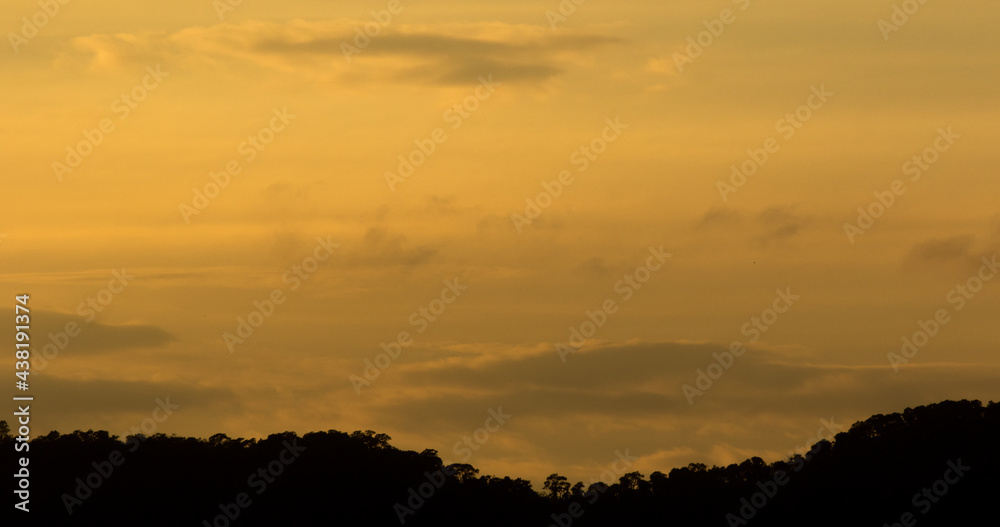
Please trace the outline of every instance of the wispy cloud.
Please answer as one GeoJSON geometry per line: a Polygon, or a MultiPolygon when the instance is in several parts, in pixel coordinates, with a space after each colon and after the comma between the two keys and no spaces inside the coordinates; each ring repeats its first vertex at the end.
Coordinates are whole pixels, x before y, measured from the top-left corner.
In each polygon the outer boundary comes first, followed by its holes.
{"type": "Polygon", "coordinates": [[[98,34],[72,39],[74,52],[82,54],[92,69],[115,68],[130,64],[168,63],[189,66],[220,66],[230,61],[251,63],[265,68],[352,81],[383,81],[431,84],[468,84],[478,82],[478,76],[492,74],[499,82],[537,82],[551,78],[577,63],[574,59],[599,47],[623,43],[620,37],[567,31],[555,35],[546,27],[502,24],[435,25],[431,26],[391,25],[348,63],[343,56],[342,44],[353,45],[358,21],[308,22],[294,20],[286,23],[252,22],[188,28],[171,33],[161,32],[98,34]]]}

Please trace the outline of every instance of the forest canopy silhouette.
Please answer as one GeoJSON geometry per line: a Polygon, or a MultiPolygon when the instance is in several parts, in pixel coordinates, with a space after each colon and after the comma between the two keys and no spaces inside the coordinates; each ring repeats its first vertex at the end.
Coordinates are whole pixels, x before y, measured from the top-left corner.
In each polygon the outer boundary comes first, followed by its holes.
{"type": "MultiPolygon", "coordinates": [[[[435,450],[405,451],[391,446],[389,436],[372,431],[280,433],[256,441],[217,434],[205,439],[160,435],[120,438],[103,431],[53,432],[30,441],[31,521],[39,525],[190,525],[229,526],[281,525],[436,526],[578,526],[889,525],[965,525],[991,515],[1000,467],[996,446],[1000,430],[1000,403],[962,400],[909,408],[900,413],[873,416],[791,458],[768,463],[759,457],[722,467],[696,463],[646,475],[631,470],[612,482],[573,482],[555,473],[538,489],[525,479],[481,474],[469,464],[444,465],[435,450]]],[[[0,423],[0,440],[10,475],[20,469],[14,465],[14,440],[6,423],[0,423]]],[[[4,525],[13,525],[15,511],[8,505],[4,525]]]]}

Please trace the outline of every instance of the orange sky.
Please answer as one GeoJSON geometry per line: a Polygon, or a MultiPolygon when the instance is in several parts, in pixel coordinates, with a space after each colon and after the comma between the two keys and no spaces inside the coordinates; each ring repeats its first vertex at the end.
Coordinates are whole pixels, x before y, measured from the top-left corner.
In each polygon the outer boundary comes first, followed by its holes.
{"type": "Polygon", "coordinates": [[[1000,252],[1000,216],[996,207],[998,6],[981,0],[957,7],[931,0],[907,16],[889,1],[586,2],[558,17],[559,2],[252,2],[221,10],[212,1],[67,3],[51,17],[34,4],[0,0],[8,46],[0,53],[4,219],[0,225],[0,272],[7,297],[29,292],[36,357],[50,343],[59,355],[34,365],[35,432],[106,429],[121,436],[150,416],[161,398],[181,406],[156,432],[250,437],[285,431],[372,429],[389,434],[401,449],[435,448],[446,461],[467,461],[487,472],[540,480],[553,471],[590,483],[626,448],[644,474],[696,462],[724,464],[759,455],[771,461],[813,441],[824,418],[846,427],[859,418],[950,398],[998,399],[997,314],[1000,290],[987,263],[1000,252]],[[512,416],[469,455],[455,444],[484,425],[492,409],[512,416]],[[934,334],[895,372],[888,358],[920,330],[934,334]],[[731,365],[696,397],[698,374],[717,362],[731,365]],[[387,367],[363,385],[367,359],[387,367]]]}

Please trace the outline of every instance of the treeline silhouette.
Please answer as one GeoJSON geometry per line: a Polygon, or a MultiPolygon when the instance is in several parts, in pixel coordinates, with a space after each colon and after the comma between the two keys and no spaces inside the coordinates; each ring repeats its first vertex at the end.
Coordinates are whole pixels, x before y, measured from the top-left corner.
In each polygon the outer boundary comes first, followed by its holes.
{"type": "MultiPolygon", "coordinates": [[[[115,437],[103,431],[54,432],[30,441],[30,513],[22,513],[6,502],[0,525],[259,526],[291,525],[384,526],[466,526],[765,526],[949,526],[996,523],[996,499],[1000,490],[1000,404],[962,400],[923,406],[858,422],[830,441],[818,441],[808,453],[769,464],[757,457],[724,467],[694,464],[648,475],[629,471],[612,484],[571,482],[554,473],[537,492],[527,480],[484,475],[469,464],[443,465],[435,450],[403,451],[390,445],[388,436],[371,431],[274,434],[263,440],[232,439],[221,433],[204,440],[166,435],[115,437]]],[[[18,471],[12,435],[0,424],[0,446],[8,475],[18,471]]],[[[6,477],[9,490],[15,488],[16,480],[6,477]]]]}

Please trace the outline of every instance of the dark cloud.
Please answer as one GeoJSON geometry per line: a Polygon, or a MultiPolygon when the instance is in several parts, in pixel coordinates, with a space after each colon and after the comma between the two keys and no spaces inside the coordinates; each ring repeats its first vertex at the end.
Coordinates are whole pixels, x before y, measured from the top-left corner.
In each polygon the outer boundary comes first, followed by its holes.
{"type": "Polygon", "coordinates": [[[792,207],[782,207],[776,206],[765,209],[757,215],[757,220],[764,232],[757,238],[764,246],[783,241],[796,235],[807,222],[804,218],[794,213],[792,207]]]}
{"type": "Polygon", "coordinates": [[[476,204],[466,205],[454,195],[445,196],[433,195],[424,196],[424,204],[422,208],[407,212],[408,215],[418,211],[422,217],[425,214],[430,214],[436,216],[442,216],[455,217],[472,213],[477,215],[480,214],[480,206],[476,204]]]}
{"type": "Polygon", "coordinates": [[[614,271],[614,267],[611,265],[603,258],[595,256],[587,260],[578,266],[578,269],[586,273],[606,276],[610,274],[614,271]]]}
{"type": "MultiPolygon", "coordinates": [[[[397,72],[397,79],[439,84],[466,84],[478,82],[478,78],[492,76],[499,82],[537,81],[544,80],[561,73],[563,69],[554,55],[564,52],[582,52],[600,46],[623,43],[620,38],[597,35],[572,35],[511,41],[503,41],[425,33],[419,34],[388,33],[375,37],[356,57],[361,58],[394,56],[409,57],[426,63],[397,72]]],[[[339,35],[335,37],[312,35],[291,35],[287,34],[262,40],[253,45],[253,51],[271,54],[308,55],[342,55],[341,43],[353,43],[355,35],[339,35]]]]}
{"type": "Polygon", "coordinates": [[[158,407],[157,400],[166,402],[168,397],[171,404],[181,406],[176,412],[182,412],[186,409],[200,409],[211,408],[215,411],[232,411],[243,406],[239,399],[232,391],[177,382],[125,381],[110,379],[83,380],[44,376],[36,379],[32,386],[36,399],[35,405],[37,412],[46,414],[46,418],[56,422],[55,415],[82,417],[99,415],[104,420],[109,414],[132,413],[151,414],[158,407]]]}
{"type": "Polygon", "coordinates": [[[84,317],[56,312],[35,311],[31,320],[35,346],[41,348],[53,343],[62,349],[61,354],[93,354],[119,350],[149,348],[163,346],[177,339],[165,330],[156,326],[140,324],[114,325],[101,323],[95,320],[88,323],[84,317]],[[75,323],[80,334],[74,337],[68,336],[66,328],[68,323],[75,323]]]}
{"type": "MultiPolygon", "coordinates": [[[[793,206],[773,206],[760,211],[752,216],[753,223],[758,227],[761,233],[756,237],[756,241],[766,247],[789,239],[797,235],[808,222],[807,218],[795,213],[793,206]]],[[[713,207],[704,214],[695,226],[699,228],[710,228],[739,226],[745,222],[747,214],[743,212],[724,207],[713,207]]]]}
{"type": "Polygon", "coordinates": [[[466,84],[478,82],[480,78],[493,80],[500,82],[537,81],[548,79],[560,73],[565,70],[550,64],[530,64],[497,60],[471,58],[464,61],[452,61],[446,64],[442,64],[441,70],[430,70],[426,68],[414,68],[399,74],[397,78],[402,80],[415,79],[437,84],[466,84]]]}
{"type": "Polygon", "coordinates": [[[760,349],[751,349],[741,356],[690,405],[682,389],[685,384],[696,386],[698,375],[727,354],[730,347],[718,344],[648,343],[620,345],[588,345],[562,363],[555,349],[548,353],[515,356],[505,360],[491,359],[448,360],[429,366],[402,367],[399,371],[408,387],[417,387],[433,395],[393,402],[382,409],[393,422],[427,423],[429,407],[444,421],[501,404],[515,408],[524,416],[553,419],[575,416],[622,416],[657,419],[696,415],[707,418],[740,411],[748,415],[777,412],[783,415],[819,415],[834,410],[841,414],[861,415],[896,404],[904,406],[950,398],[971,398],[999,394],[1000,368],[969,365],[927,367],[919,363],[894,373],[887,360],[868,366],[790,362],[786,357],[760,349]]]}
{"type": "Polygon", "coordinates": [[[536,82],[548,79],[562,72],[573,56],[590,52],[599,47],[625,43],[623,39],[607,35],[575,33],[567,30],[554,35],[548,27],[499,24],[425,27],[393,25],[365,43],[356,40],[357,22],[252,22],[191,28],[172,33],[98,34],[73,39],[74,52],[83,54],[82,63],[100,64],[101,68],[164,62],[176,63],[186,61],[216,68],[221,57],[230,57],[286,72],[290,63],[295,63],[300,73],[322,77],[342,66],[351,66],[344,79],[415,82],[429,84],[466,85],[479,83],[478,77],[493,75],[496,82],[536,82]],[[344,45],[356,46],[349,65],[344,56],[344,45]],[[400,60],[390,63],[386,58],[400,60]],[[366,61],[372,68],[364,69],[366,61]]]}
{"type": "Polygon", "coordinates": [[[704,372],[729,350],[719,343],[669,343],[588,344],[564,364],[552,348],[540,352],[512,351],[508,356],[493,348],[481,355],[452,356],[422,364],[393,366],[392,375],[405,391],[372,404],[370,418],[377,423],[390,423],[393,430],[432,435],[446,458],[461,454],[451,446],[480,425],[490,409],[500,409],[512,419],[489,445],[490,452],[476,457],[518,463],[528,448],[537,462],[559,467],[573,478],[578,463],[599,453],[630,447],[634,455],[651,457],[644,470],[668,470],[691,462],[730,463],[757,454],[776,461],[796,448],[811,445],[824,418],[845,429],[858,419],[949,399],[978,399],[1000,396],[1000,368],[994,366],[939,364],[921,356],[895,374],[883,355],[873,357],[874,364],[861,366],[790,361],[786,355],[755,347],[739,357],[690,405],[681,388],[686,384],[696,386],[700,370],[704,372]]]}
{"type": "Polygon", "coordinates": [[[347,256],[348,264],[358,266],[392,266],[415,267],[427,264],[437,254],[438,250],[432,247],[422,245],[416,246],[409,245],[405,236],[398,234],[391,234],[385,227],[375,226],[369,228],[356,252],[347,256]]]}
{"type": "Polygon", "coordinates": [[[907,258],[911,263],[937,265],[974,260],[978,257],[972,255],[975,241],[972,236],[960,235],[946,238],[932,239],[919,243],[912,247],[907,258]]]}
{"type": "Polygon", "coordinates": [[[714,207],[703,215],[698,224],[699,227],[708,227],[732,224],[739,221],[742,218],[742,214],[730,208],[720,207],[714,207]]]}

